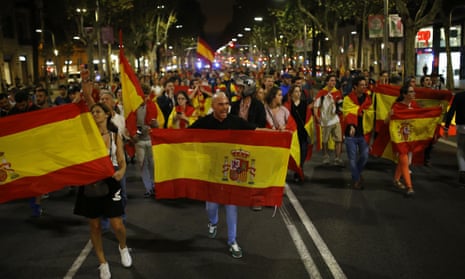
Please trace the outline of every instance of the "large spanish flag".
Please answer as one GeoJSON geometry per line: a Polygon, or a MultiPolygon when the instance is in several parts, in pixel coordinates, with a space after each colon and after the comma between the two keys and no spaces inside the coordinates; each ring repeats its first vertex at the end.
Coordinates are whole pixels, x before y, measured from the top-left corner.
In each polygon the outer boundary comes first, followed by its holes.
{"type": "MultiPolygon", "coordinates": [[[[387,118],[396,99],[400,94],[400,87],[392,85],[378,85],[373,90],[375,98],[375,118],[376,120],[375,127],[377,134],[371,150],[371,155],[378,156],[389,159],[394,159],[395,157],[390,144],[390,131],[388,126],[383,122],[387,118]]],[[[415,88],[416,95],[415,98],[418,104],[425,108],[430,108],[442,106],[442,110],[439,119],[441,120],[446,112],[448,104],[449,104],[452,97],[451,92],[446,90],[435,90],[427,88],[415,88]]],[[[434,127],[437,133],[439,131],[434,123],[434,127]]]]}
{"type": "Polygon", "coordinates": [[[214,61],[215,55],[215,51],[208,45],[209,44],[199,37],[198,39],[197,46],[197,55],[202,58],[209,62],[210,64],[214,61]]]}
{"type": "Polygon", "coordinates": [[[124,54],[122,42],[122,33],[120,30],[120,50],[119,54],[120,64],[120,79],[122,88],[122,95],[123,103],[124,115],[126,122],[126,127],[130,135],[133,136],[137,133],[136,115],[136,111],[144,101],[144,96],[139,80],[135,74],[131,66],[127,60],[124,54]]]}
{"type": "Polygon", "coordinates": [[[251,206],[255,205],[268,206],[281,205],[289,156],[289,149],[291,142],[291,134],[282,132],[231,130],[178,129],[164,129],[152,134],[153,151],[155,163],[155,185],[157,199],[187,198],[243,206],[251,206]]]}
{"type": "Polygon", "coordinates": [[[389,124],[389,132],[394,151],[401,153],[405,153],[410,152],[414,153],[423,151],[429,144],[433,138],[441,120],[442,109],[439,106],[434,108],[427,108],[413,109],[397,110],[391,117],[389,124]]]}
{"type": "Polygon", "coordinates": [[[70,104],[41,110],[0,118],[0,170],[0,202],[5,202],[10,200],[35,196],[57,190],[69,185],[81,185],[88,184],[112,175],[114,170],[104,143],[96,125],[91,115],[85,106],[74,104],[70,104]]]}

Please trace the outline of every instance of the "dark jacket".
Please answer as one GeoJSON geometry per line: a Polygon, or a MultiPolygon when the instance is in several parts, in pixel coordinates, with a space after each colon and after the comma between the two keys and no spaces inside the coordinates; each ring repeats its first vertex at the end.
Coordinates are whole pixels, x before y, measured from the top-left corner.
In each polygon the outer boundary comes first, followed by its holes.
{"type": "MultiPolygon", "coordinates": [[[[255,98],[252,97],[251,102],[248,113],[248,117],[247,121],[257,126],[255,127],[261,128],[265,128],[266,124],[266,115],[264,106],[260,101],[255,98]]],[[[231,104],[231,109],[230,113],[234,115],[239,115],[240,107],[240,102],[242,101],[238,100],[240,101],[236,101],[231,104]]]]}

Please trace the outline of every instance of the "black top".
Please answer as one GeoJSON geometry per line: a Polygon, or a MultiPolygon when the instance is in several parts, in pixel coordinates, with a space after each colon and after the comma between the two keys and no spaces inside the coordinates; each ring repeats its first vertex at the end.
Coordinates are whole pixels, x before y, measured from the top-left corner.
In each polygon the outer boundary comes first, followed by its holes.
{"type": "MultiPolygon", "coordinates": [[[[265,128],[266,124],[266,115],[264,105],[260,101],[255,98],[252,98],[251,101],[248,113],[247,121],[252,123],[261,128],[265,128]]],[[[231,104],[231,111],[230,113],[234,115],[239,115],[241,101],[239,100],[240,101],[236,101],[231,104]]]]}
{"type": "MultiPolygon", "coordinates": [[[[346,137],[350,137],[350,128],[353,127],[355,128],[355,133],[353,137],[362,137],[364,136],[363,131],[363,115],[358,115],[357,118],[357,125],[355,126],[351,124],[350,124],[346,126],[345,135],[346,137]]],[[[359,97],[357,97],[358,103],[359,105],[364,103],[367,95],[365,94],[363,94],[359,97]]]]}
{"type": "Polygon", "coordinates": [[[243,119],[235,115],[229,114],[226,119],[221,122],[215,118],[214,118],[213,114],[209,114],[204,117],[200,118],[192,124],[189,128],[205,129],[209,129],[228,130],[228,129],[235,130],[253,130],[257,127],[252,123],[250,123],[243,119]]]}
{"type": "Polygon", "coordinates": [[[461,92],[456,94],[455,94],[454,98],[446,116],[445,127],[449,127],[455,112],[455,121],[457,125],[465,125],[465,92],[461,92]]]}

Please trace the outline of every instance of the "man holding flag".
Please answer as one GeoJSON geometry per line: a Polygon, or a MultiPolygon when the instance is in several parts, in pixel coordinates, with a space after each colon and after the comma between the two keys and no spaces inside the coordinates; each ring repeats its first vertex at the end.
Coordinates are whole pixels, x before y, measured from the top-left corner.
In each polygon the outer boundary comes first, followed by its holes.
{"type": "MultiPolygon", "coordinates": [[[[190,128],[205,129],[218,129],[223,130],[227,129],[246,130],[252,130],[256,128],[254,124],[250,123],[236,115],[229,114],[229,109],[230,105],[227,96],[222,92],[218,92],[212,96],[212,105],[213,113],[199,119],[192,124],[190,128]]],[[[237,205],[225,205],[226,213],[226,217],[228,228],[228,245],[233,258],[242,258],[242,250],[239,246],[236,240],[237,224],[237,205]]],[[[209,238],[215,238],[217,233],[219,203],[206,201],[206,208],[209,220],[208,229],[208,234],[209,238]]]]}
{"type": "Polygon", "coordinates": [[[353,91],[344,97],[343,106],[343,112],[345,131],[345,143],[352,179],[352,187],[355,189],[363,189],[361,174],[368,160],[369,154],[369,148],[368,144],[373,128],[374,114],[373,103],[370,95],[366,94],[366,79],[360,76],[353,79],[353,91]]]}

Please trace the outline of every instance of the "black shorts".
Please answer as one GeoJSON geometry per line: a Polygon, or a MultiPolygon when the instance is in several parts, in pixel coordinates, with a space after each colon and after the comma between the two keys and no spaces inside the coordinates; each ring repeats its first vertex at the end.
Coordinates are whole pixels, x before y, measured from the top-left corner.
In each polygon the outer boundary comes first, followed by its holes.
{"type": "Polygon", "coordinates": [[[105,181],[109,187],[109,194],[105,196],[101,197],[88,197],[84,195],[84,187],[79,187],[77,195],[74,210],[74,214],[82,216],[93,219],[95,218],[104,217],[109,218],[122,216],[124,212],[123,208],[121,192],[121,187],[119,182],[112,178],[106,178],[105,181]]]}

